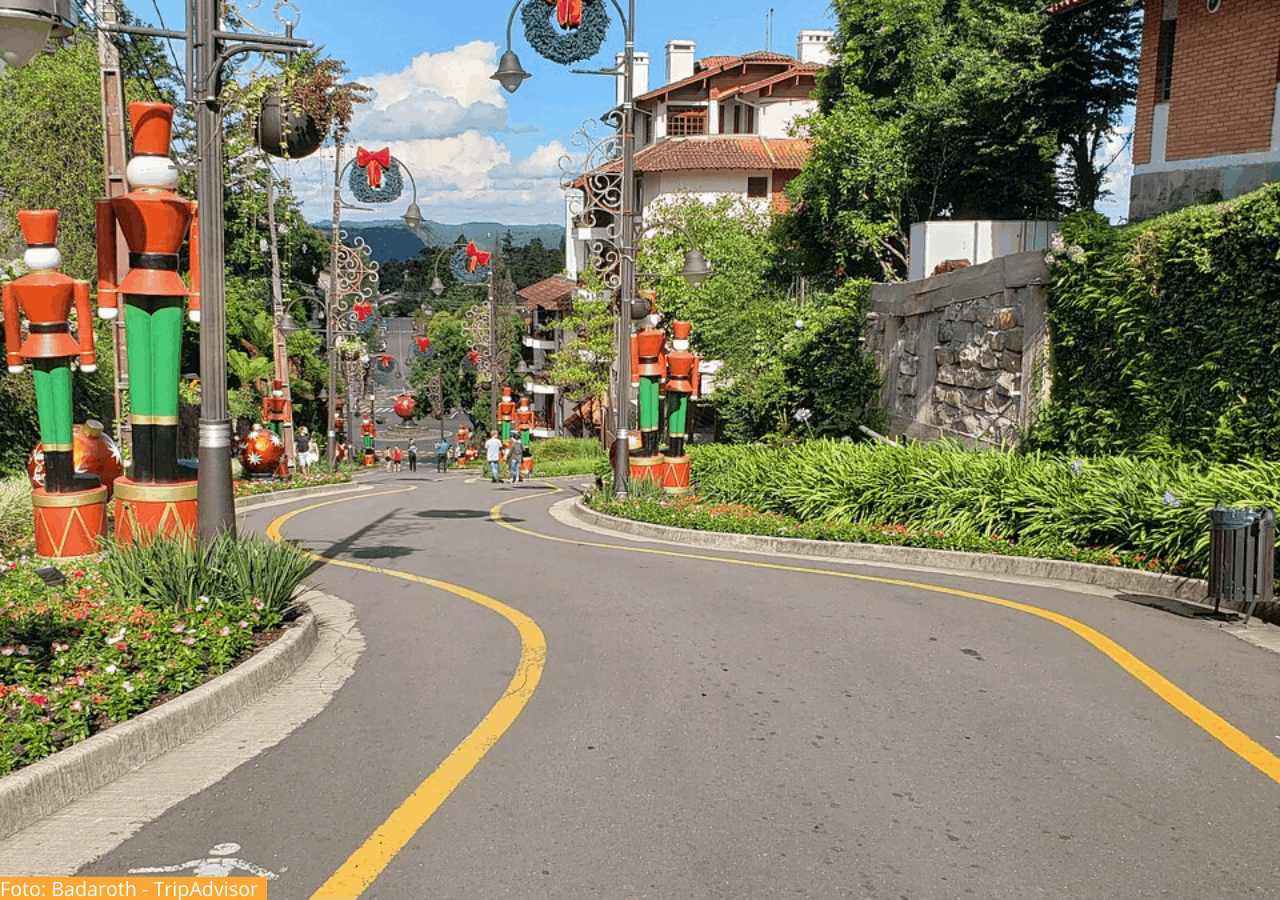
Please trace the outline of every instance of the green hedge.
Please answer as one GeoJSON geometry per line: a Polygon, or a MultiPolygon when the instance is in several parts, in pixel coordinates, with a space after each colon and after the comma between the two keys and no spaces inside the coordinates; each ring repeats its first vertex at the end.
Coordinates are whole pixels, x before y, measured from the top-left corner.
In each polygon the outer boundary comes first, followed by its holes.
{"type": "Polygon", "coordinates": [[[692,479],[699,496],[708,503],[736,504],[806,522],[903,527],[947,536],[949,549],[971,549],[975,539],[997,538],[1033,555],[1036,547],[1057,558],[1070,548],[1115,552],[1145,562],[1157,559],[1159,570],[1203,577],[1207,567],[1209,532],[1206,510],[1217,505],[1280,508],[1280,462],[1253,460],[1232,464],[1126,455],[1075,458],[1058,454],[972,451],[950,442],[894,448],[876,444],[816,441],[789,448],[774,449],[757,446],[697,445],[690,448],[692,479]]]}
{"type": "Polygon", "coordinates": [[[1065,249],[1048,254],[1053,278],[1046,301],[1053,342],[1054,378],[1049,401],[1030,440],[1034,446],[1076,453],[1115,453],[1151,447],[1198,453],[1223,462],[1251,455],[1275,456],[1280,443],[1280,317],[1275,314],[1276,297],[1280,296],[1280,185],[1271,185],[1247,196],[1211,205],[1193,207],[1122,228],[1112,228],[1094,213],[1077,214],[1063,223],[1065,249]]]}

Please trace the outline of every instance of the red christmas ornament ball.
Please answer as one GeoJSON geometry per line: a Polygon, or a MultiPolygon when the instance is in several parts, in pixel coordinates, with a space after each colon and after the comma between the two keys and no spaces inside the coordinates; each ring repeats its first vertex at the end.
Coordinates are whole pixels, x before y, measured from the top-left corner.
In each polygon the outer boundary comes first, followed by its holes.
{"type": "MultiPolygon", "coordinates": [[[[76,425],[73,431],[73,460],[76,473],[97,475],[108,490],[108,500],[112,494],[112,487],[115,480],[124,474],[123,458],[118,446],[113,439],[104,433],[102,423],[95,420],[88,420],[84,424],[76,425]]],[[[44,488],[46,479],[43,444],[38,442],[29,455],[27,469],[32,486],[44,488]]]]}
{"type": "Polygon", "coordinates": [[[412,419],[416,411],[416,399],[412,394],[406,393],[397,397],[394,407],[396,414],[406,421],[412,419]]]}
{"type": "Polygon", "coordinates": [[[239,458],[246,471],[252,474],[261,474],[275,472],[285,451],[284,445],[280,437],[268,429],[256,428],[242,439],[239,452],[239,458]]]}

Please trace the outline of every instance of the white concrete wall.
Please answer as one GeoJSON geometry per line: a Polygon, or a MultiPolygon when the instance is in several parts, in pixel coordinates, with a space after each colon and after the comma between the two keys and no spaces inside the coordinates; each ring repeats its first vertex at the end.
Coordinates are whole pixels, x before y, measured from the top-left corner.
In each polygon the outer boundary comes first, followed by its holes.
{"type": "Polygon", "coordinates": [[[792,122],[799,116],[808,114],[816,109],[816,102],[811,100],[791,100],[764,104],[757,112],[757,131],[762,137],[773,138],[785,138],[790,136],[788,130],[792,122]]]}
{"type": "Polygon", "coordinates": [[[660,209],[676,195],[689,196],[709,205],[724,196],[735,196],[761,212],[767,212],[771,198],[747,198],[747,177],[767,177],[771,174],[768,170],[754,171],[722,171],[655,173],[644,176],[642,212],[649,215],[660,215],[660,209]]]}
{"type": "Polygon", "coordinates": [[[580,270],[581,263],[584,258],[582,242],[577,239],[577,232],[573,224],[574,217],[583,210],[583,196],[578,190],[565,191],[565,214],[564,218],[565,234],[564,248],[566,277],[576,281],[580,270]]]}
{"type": "Polygon", "coordinates": [[[943,220],[918,223],[911,225],[908,281],[914,281],[929,277],[938,264],[947,260],[964,259],[976,265],[1007,255],[1047,247],[1051,237],[1059,229],[1056,222],[1026,220],[1005,221],[975,220],[943,220]]]}
{"type": "Polygon", "coordinates": [[[694,72],[695,55],[696,47],[695,42],[685,39],[673,39],[666,44],[666,75],[664,84],[670,84],[691,76],[694,72]]]}
{"type": "Polygon", "coordinates": [[[823,66],[829,63],[832,55],[830,50],[829,43],[834,36],[834,32],[822,30],[804,30],[798,34],[796,58],[801,62],[816,63],[823,66]]]}

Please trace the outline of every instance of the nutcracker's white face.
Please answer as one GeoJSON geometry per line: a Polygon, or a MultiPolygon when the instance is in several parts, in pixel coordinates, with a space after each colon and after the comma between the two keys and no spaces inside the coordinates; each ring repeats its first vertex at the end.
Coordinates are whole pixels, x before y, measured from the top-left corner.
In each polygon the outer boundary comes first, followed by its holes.
{"type": "Polygon", "coordinates": [[[178,171],[174,162],[167,157],[149,156],[136,156],[128,162],[126,169],[126,177],[132,189],[152,189],[175,190],[178,185],[178,171]]]}
{"type": "Polygon", "coordinates": [[[672,342],[673,349],[681,351],[687,351],[690,344],[688,340],[673,339],[672,342]]]}
{"type": "Polygon", "coordinates": [[[62,258],[59,250],[55,247],[29,247],[24,252],[24,263],[30,271],[56,269],[62,265],[62,258]]]}

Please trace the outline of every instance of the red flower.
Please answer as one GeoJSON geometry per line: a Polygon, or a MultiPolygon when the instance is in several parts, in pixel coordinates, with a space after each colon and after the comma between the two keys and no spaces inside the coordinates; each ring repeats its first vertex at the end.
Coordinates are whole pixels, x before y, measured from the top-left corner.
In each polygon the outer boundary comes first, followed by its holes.
{"type": "Polygon", "coordinates": [[[127,644],[123,641],[116,644],[115,647],[118,651],[125,651],[127,648],[127,644]]]}
{"type": "Polygon", "coordinates": [[[48,698],[44,695],[34,695],[30,697],[31,702],[36,705],[43,708],[48,703],[48,698]]]}

